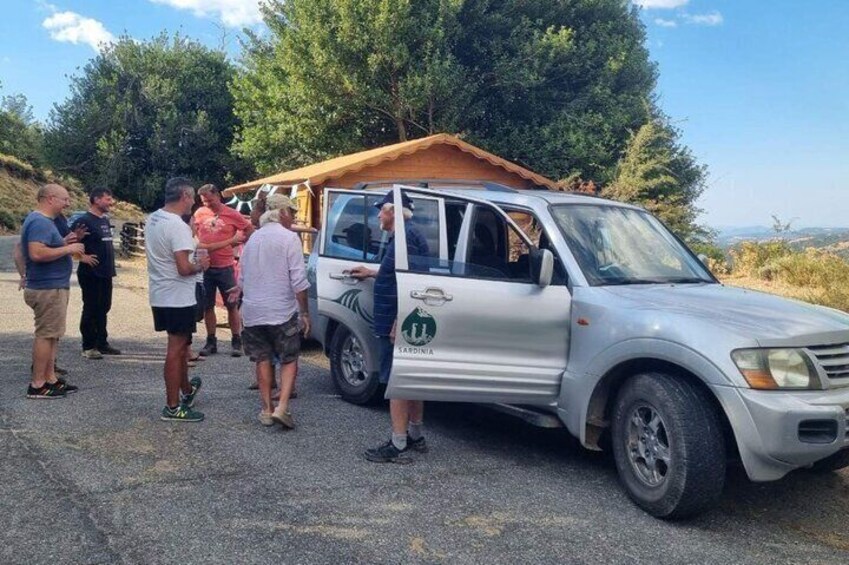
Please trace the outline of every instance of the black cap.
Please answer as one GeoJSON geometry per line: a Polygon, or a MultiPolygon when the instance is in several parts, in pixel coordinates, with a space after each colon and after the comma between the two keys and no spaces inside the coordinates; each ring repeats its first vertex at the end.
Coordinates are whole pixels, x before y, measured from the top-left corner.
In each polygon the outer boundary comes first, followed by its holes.
{"type": "MultiPolygon", "coordinates": [[[[376,208],[382,208],[384,204],[394,204],[394,191],[390,191],[385,194],[384,198],[374,204],[376,208]]],[[[402,207],[410,210],[414,210],[414,206],[412,201],[406,193],[402,192],[402,207]]]]}

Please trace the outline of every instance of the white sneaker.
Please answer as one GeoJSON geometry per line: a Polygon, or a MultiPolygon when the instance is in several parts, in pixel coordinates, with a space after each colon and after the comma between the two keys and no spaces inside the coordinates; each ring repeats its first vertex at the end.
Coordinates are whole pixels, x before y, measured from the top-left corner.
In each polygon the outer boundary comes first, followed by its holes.
{"type": "Polygon", "coordinates": [[[95,349],[90,349],[88,350],[82,350],[82,356],[87,359],[94,360],[103,359],[103,355],[99,350],[95,349]]]}
{"type": "Polygon", "coordinates": [[[271,413],[260,412],[258,416],[259,420],[263,426],[273,426],[275,423],[271,413]]]}

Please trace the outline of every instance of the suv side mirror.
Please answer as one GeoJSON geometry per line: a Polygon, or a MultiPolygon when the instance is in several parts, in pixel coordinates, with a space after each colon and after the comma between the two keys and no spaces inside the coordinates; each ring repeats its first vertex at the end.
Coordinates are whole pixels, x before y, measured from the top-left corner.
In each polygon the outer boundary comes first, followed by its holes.
{"type": "Polygon", "coordinates": [[[540,288],[544,288],[550,285],[552,280],[554,267],[554,257],[551,251],[546,249],[537,249],[531,251],[530,255],[531,271],[532,279],[540,288]]]}
{"type": "Polygon", "coordinates": [[[708,262],[708,256],[702,253],[697,255],[697,257],[702,264],[706,266],[707,266],[708,262]]]}

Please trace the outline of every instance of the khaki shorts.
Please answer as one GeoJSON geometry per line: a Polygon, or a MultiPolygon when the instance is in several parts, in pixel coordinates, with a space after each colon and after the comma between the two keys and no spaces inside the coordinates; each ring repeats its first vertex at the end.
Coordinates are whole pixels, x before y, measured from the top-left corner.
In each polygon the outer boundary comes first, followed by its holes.
{"type": "Polygon", "coordinates": [[[35,328],[35,338],[56,339],[60,338],[65,334],[67,311],[69,299],[69,289],[46,289],[42,290],[24,289],[24,299],[27,305],[34,310],[35,328]]]}

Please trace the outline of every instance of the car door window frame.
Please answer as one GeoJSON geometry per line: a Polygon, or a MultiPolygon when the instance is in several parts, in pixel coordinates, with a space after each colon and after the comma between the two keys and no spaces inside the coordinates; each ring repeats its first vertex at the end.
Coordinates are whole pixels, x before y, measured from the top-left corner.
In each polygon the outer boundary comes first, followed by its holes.
{"type": "MultiPolygon", "coordinates": [[[[508,215],[512,212],[515,212],[529,215],[539,227],[541,236],[545,236],[548,246],[543,248],[535,244],[536,249],[547,249],[553,254],[555,261],[555,275],[559,271],[559,276],[562,277],[562,281],[552,281],[552,286],[569,286],[570,277],[564,263],[557,250],[553,240],[539,216],[533,209],[517,205],[509,204],[498,207],[508,215]]],[[[525,233],[521,229],[518,231],[525,233]]]]}
{"type": "MultiPolygon", "coordinates": [[[[479,206],[493,210],[498,217],[517,233],[529,249],[537,249],[528,236],[504,211],[499,205],[488,201],[460,195],[441,193],[437,191],[402,185],[393,185],[394,201],[400,201],[402,192],[431,196],[441,200],[440,209],[444,220],[445,200],[450,199],[462,201],[467,203],[467,211],[458,237],[463,238],[458,243],[455,252],[455,256],[452,260],[452,266],[458,262],[457,257],[467,258],[470,246],[471,227],[477,213],[473,206],[479,206]],[[461,246],[463,254],[460,256],[461,246]]],[[[425,274],[433,276],[443,276],[519,284],[534,284],[528,281],[505,278],[481,277],[455,273],[453,266],[449,273],[442,270],[431,270],[425,274]]],[[[396,272],[410,272],[408,255],[405,253],[396,255],[396,272]]],[[[396,247],[406,249],[406,235],[403,230],[396,230],[396,247]]],[[[447,232],[443,222],[440,227],[441,232],[447,232]]]]}
{"type": "MultiPolygon", "coordinates": [[[[319,256],[346,261],[359,262],[370,264],[379,264],[386,246],[389,240],[389,236],[382,232],[380,249],[373,257],[369,257],[368,249],[365,245],[362,250],[362,256],[356,258],[331,254],[327,252],[328,238],[332,238],[339,221],[331,222],[329,214],[334,195],[347,196],[363,199],[363,224],[366,228],[371,227],[368,222],[369,218],[369,207],[374,203],[369,200],[377,201],[385,196],[385,191],[370,191],[333,188],[326,188],[323,197],[323,204],[322,217],[327,220],[327,225],[323,226],[319,243],[319,256]]],[[[438,220],[438,244],[437,255],[439,259],[447,261],[448,255],[448,250],[445,207],[443,198],[430,195],[420,195],[420,199],[435,201],[437,205],[438,220]]],[[[379,231],[379,221],[377,227],[379,231]]]]}

